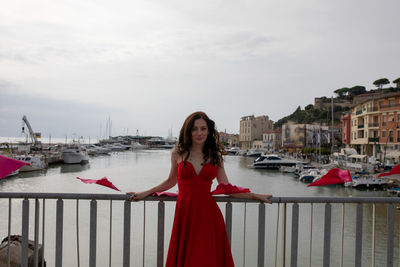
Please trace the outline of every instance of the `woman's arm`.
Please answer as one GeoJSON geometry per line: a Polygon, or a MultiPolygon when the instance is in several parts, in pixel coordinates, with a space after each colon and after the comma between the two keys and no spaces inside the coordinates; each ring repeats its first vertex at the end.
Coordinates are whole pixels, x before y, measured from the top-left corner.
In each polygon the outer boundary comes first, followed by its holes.
{"type": "MultiPolygon", "coordinates": [[[[246,192],[248,193],[239,193],[229,194],[230,196],[240,198],[249,199],[258,200],[269,203],[271,204],[272,202],[268,199],[272,197],[272,195],[268,194],[259,194],[251,192],[246,192]]],[[[217,178],[217,180],[219,184],[221,183],[228,184],[229,182],[224,167],[223,162],[222,162],[220,167],[218,167],[217,178]]]]}
{"type": "Polygon", "coordinates": [[[126,193],[130,196],[129,200],[138,200],[143,199],[149,195],[150,195],[156,192],[162,192],[167,190],[171,188],[176,185],[177,181],[177,165],[178,155],[176,150],[175,147],[172,151],[171,156],[171,167],[169,175],[167,179],[162,182],[158,185],[148,190],[140,192],[128,192],[126,193]]]}

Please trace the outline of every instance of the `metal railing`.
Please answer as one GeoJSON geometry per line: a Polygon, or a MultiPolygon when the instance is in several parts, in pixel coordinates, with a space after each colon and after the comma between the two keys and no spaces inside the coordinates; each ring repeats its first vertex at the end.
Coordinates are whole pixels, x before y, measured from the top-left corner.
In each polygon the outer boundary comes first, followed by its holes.
{"type": "MultiPolygon", "coordinates": [[[[322,248],[322,260],[323,266],[329,266],[331,261],[332,219],[332,205],[341,205],[341,216],[340,220],[334,217],[335,221],[341,221],[340,234],[340,254],[339,265],[343,267],[344,257],[345,205],[356,205],[355,219],[354,266],[362,266],[363,235],[366,229],[363,225],[363,207],[372,206],[371,250],[368,254],[371,258],[371,266],[375,266],[376,210],[376,204],[387,204],[386,266],[393,266],[394,262],[395,218],[394,203],[400,203],[400,198],[396,197],[272,197],[273,206],[255,201],[228,197],[214,197],[218,203],[225,203],[225,220],[228,237],[231,243],[232,235],[236,233],[232,231],[232,204],[244,204],[243,239],[243,266],[246,266],[246,204],[258,205],[257,227],[256,242],[251,243],[256,246],[252,250],[257,251],[256,264],[249,266],[271,266],[265,264],[266,258],[266,245],[274,246],[273,260],[275,266],[297,266],[299,251],[299,228],[301,215],[308,217],[310,223],[308,237],[308,266],[312,266],[315,244],[313,244],[313,232],[322,230],[323,234],[322,244],[316,244],[322,248]],[[270,230],[274,227],[266,228],[266,206],[269,210],[276,206],[276,220],[275,239],[271,238],[266,239],[266,230],[270,230]],[[316,204],[323,205],[323,229],[313,229],[314,213],[313,209],[316,204]],[[309,212],[300,213],[299,204],[309,205],[309,212]],[[288,205],[291,207],[291,213],[287,212],[288,205]],[[277,245],[281,242],[280,251],[277,245]],[[288,222],[290,217],[292,223],[288,222]]],[[[66,218],[64,210],[64,201],[69,200],[76,200],[76,232],[77,266],[80,266],[79,225],[79,209],[81,200],[90,201],[89,220],[89,245],[88,256],[89,266],[95,266],[101,257],[103,267],[108,256],[97,253],[98,217],[98,201],[110,201],[109,218],[109,228],[100,229],[104,232],[109,231],[108,265],[111,266],[113,233],[113,202],[118,201],[123,204],[122,237],[123,241],[121,265],[125,267],[131,266],[131,233],[132,203],[139,203],[127,201],[127,195],[119,194],[82,194],[60,193],[32,193],[0,192],[0,198],[8,201],[8,236],[11,236],[12,214],[12,202],[22,200],[21,222],[22,226],[22,248],[21,259],[23,267],[28,266],[28,244],[29,230],[34,228],[34,243],[36,248],[39,244],[40,210],[42,210],[42,244],[45,248],[45,234],[50,234],[45,223],[47,201],[55,200],[55,250],[55,266],[59,267],[63,266],[64,230],[66,218]],[[34,201],[34,213],[33,228],[30,222],[30,213],[29,209],[31,200],[34,201]]],[[[167,197],[149,197],[143,202],[143,260],[139,265],[145,266],[146,230],[146,203],[157,203],[156,234],[157,241],[156,266],[160,267],[164,265],[165,202],[174,202],[177,198],[167,197]]],[[[38,252],[35,248],[34,265],[38,266],[38,252]]],[[[316,266],[322,266],[315,262],[316,266]]]]}

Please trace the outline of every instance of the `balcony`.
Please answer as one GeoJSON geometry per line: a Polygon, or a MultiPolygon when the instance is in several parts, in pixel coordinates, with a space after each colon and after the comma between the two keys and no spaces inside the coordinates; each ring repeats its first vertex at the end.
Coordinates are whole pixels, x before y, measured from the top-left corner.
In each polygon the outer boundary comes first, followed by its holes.
{"type": "Polygon", "coordinates": [[[380,106],[380,109],[393,108],[400,108],[400,104],[387,104],[389,105],[384,105],[380,106]]]}
{"type": "Polygon", "coordinates": [[[375,127],[379,127],[379,122],[374,122],[372,123],[368,123],[368,127],[371,128],[375,127]]]}
{"type": "Polygon", "coordinates": [[[368,142],[379,142],[379,137],[370,137],[369,139],[368,137],[368,142]]]}
{"type": "MultiPolygon", "coordinates": [[[[395,242],[398,238],[395,209],[400,203],[400,198],[394,197],[273,197],[271,206],[256,201],[227,197],[215,197],[225,214],[225,221],[228,237],[233,247],[241,246],[232,256],[243,263],[236,266],[308,266],[315,266],[342,266],[344,261],[351,266],[375,266],[375,260],[378,266],[395,266],[395,242]],[[355,252],[347,260],[343,244],[353,244],[355,252]],[[242,221],[240,229],[235,227],[233,218],[240,216],[242,221]],[[362,253],[363,248],[370,242],[374,245],[366,253],[362,253]],[[321,233],[321,239],[316,239],[315,233],[321,233]],[[377,246],[373,244],[387,244],[387,246],[377,246]],[[367,227],[368,222],[372,223],[372,227],[367,227]],[[344,234],[350,231],[355,235],[344,234]],[[347,224],[350,219],[354,224],[347,224]]],[[[145,201],[129,202],[126,194],[35,193],[19,192],[0,192],[0,202],[4,208],[4,215],[8,213],[8,237],[12,228],[22,232],[21,256],[22,266],[28,266],[28,246],[37,247],[40,239],[44,249],[47,266],[96,266],[96,262],[102,266],[163,266],[165,257],[165,243],[164,236],[168,236],[165,230],[165,222],[170,221],[173,214],[169,208],[177,199],[173,197],[147,197],[145,201]],[[28,237],[34,238],[34,245],[28,245],[28,237]]],[[[35,261],[34,266],[38,266],[38,250],[35,249],[35,261]]],[[[7,233],[6,226],[3,231],[7,233]]]]}
{"type": "Polygon", "coordinates": [[[359,129],[364,129],[364,124],[360,124],[356,127],[359,129]]]}
{"type": "Polygon", "coordinates": [[[378,111],[378,107],[369,107],[368,109],[367,107],[367,112],[374,112],[378,111]]]}

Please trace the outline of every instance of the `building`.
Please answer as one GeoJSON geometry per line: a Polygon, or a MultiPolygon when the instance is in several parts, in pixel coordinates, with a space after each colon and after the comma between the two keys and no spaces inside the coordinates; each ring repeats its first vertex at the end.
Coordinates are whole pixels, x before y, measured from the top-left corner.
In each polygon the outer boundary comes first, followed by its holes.
{"type": "Polygon", "coordinates": [[[222,145],[223,145],[226,147],[238,147],[239,145],[239,135],[237,134],[232,134],[224,132],[219,132],[220,137],[220,141],[222,145]]]}
{"type": "Polygon", "coordinates": [[[239,139],[241,148],[245,150],[253,148],[253,141],[263,141],[263,133],[273,130],[273,121],[269,119],[269,117],[265,115],[256,117],[253,115],[251,116],[246,116],[241,118],[240,124],[240,128],[239,139]]]}
{"type": "MultiPolygon", "coordinates": [[[[300,124],[290,121],[282,125],[282,129],[281,133],[282,137],[282,148],[288,151],[298,151],[305,147],[312,147],[316,148],[325,143],[331,143],[331,139],[332,127],[330,127],[318,124],[300,124]]],[[[337,126],[334,130],[334,136],[338,134],[337,126]]]]}
{"type": "Polygon", "coordinates": [[[282,134],[281,129],[277,129],[279,130],[270,130],[263,134],[263,138],[264,148],[270,153],[277,152],[281,149],[282,139],[282,134]]]}
{"type": "Polygon", "coordinates": [[[351,146],[355,148],[359,153],[377,157],[381,160],[388,158],[394,159],[397,163],[399,161],[400,153],[399,145],[400,139],[400,92],[396,92],[394,93],[381,95],[363,102],[355,105],[352,109],[351,118],[351,146]]]}
{"type": "Polygon", "coordinates": [[[351,113],[349,112],[345,114],[344,114],[341,119],[342,135],[342,144],[346,146],[349,146],[351,141],[351,113]]]}

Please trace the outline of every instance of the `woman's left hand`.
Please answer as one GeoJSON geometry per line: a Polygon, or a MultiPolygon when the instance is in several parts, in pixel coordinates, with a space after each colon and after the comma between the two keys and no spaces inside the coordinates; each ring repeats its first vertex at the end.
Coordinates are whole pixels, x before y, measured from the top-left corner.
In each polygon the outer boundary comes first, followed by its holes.
{"type": "Polygon", "coordinates": [[[253,199],[255,200],[259,200],[263,202],[265,202],[271,204],[273,203],[271,202],[270,199],[272,196],[271,194],[261,194],[253,193],[253,199]]]}
{"type": "Polygon", "coordinates": [[[146,192],[127,192],[127,195],[130,195],[129,199],[130,201],[135,200],[139,200],[143,199],[148,196],[148,193],[146,192]]]}

